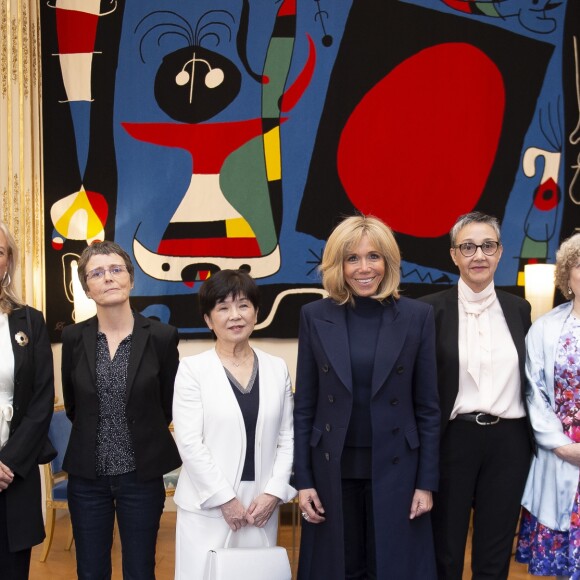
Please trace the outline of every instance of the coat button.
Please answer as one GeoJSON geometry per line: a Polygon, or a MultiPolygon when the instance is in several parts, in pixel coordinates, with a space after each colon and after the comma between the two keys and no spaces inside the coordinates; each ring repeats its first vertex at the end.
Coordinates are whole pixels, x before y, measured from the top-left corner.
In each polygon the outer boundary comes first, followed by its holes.
{"type": "Polygon", "coordinates": [[[324,364],[322,367],[322,370],[324,373],[328,373],[329,369],[329,365],[328,364],[324,364]]]}
{"type": "Polygon", "coordinates": [[[330,403],[334,403],[334,399],[335,400],[333,395],[328,395],[328,400],[330,403]]]}
{"type": "Polygon", "coordinates": [[[404,367],[401,365],[397,367],[396,372],[398,374],[402,374],[404,371],[404,367]]]}
{"type": "Polygon", "coordinates": [[[397,399],[392,399],[390,402],[391,405],[393,406],[397,406],[399,404],[399,400],[397,399]]]}
{"type": "Polygon", "coordinates": [[[396,427],[392,429],[393,436],[394,435],[395,435],[399,433],[400,432],[400,428],[398,427],[396,427]]]}
{"type": "Polygon", "coordinates": [[[392,461],[393,464],[399,464],[400,460],[401,459],[397,456],[395,456],[392,461]]]}
{"type": "Polygon", "coordinates": [[[326,461],[330,461],[330,455],[327,451],[324,455],[324,456],[326,460],[326,461]]]}
{"type": "Polygon", "coordinates": [[[326,431],[329,432],[331,431],[331,426],[330,424],[326,424],[325,427],[326,431]]]}

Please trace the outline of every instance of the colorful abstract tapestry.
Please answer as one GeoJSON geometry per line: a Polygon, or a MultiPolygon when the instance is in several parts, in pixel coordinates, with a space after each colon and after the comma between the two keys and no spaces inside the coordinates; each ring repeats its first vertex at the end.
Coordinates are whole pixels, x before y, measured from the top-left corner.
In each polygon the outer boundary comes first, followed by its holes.
{"type": "Polygon", "coordinates": [[[496,284],[521,294],[525,263],[551,261],[559,242],[580,227],[580,94],[579,65],[580,6],[571,0],[420,0],[407,2],[392,0],[52,0],[42,5],[44,161],[46,224],[47,316],[53,339],[59,340],[62,327],[74,321],[71,264],[91,240],[114,239],[130,253],[137,269],[132,304],[144,314],[177,325],[183,337],[208,336],[196,305],[201,282],[220,268],[247,268],[259,283],[263,299],[256,336],[296,337],[300,306],[321,296],[317,267],[328,233],[341,218],[361,211],[381,217],[394,229],[403,254],[402,279],[405,294],[415,297],[456,282],[458,275],[449,256],[448,231],[458,215],[478,208],[502,219],[503,256],[496,275],[496,284]]]}

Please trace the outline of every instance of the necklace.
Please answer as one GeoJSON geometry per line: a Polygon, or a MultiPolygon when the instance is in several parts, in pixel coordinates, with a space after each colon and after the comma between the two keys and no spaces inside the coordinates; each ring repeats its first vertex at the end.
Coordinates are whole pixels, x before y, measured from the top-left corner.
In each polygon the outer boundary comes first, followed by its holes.
{"type": "Polygon", "coordinates": [[[254,354],[253,350],[251,348],[250,351],[241,361],[237,362],[234,360],[229,359],[222,355],[218,354],[219,358],[223,360],[224,359],[235,367],[237,368],[241,366],[250,356],[254,354]]]}

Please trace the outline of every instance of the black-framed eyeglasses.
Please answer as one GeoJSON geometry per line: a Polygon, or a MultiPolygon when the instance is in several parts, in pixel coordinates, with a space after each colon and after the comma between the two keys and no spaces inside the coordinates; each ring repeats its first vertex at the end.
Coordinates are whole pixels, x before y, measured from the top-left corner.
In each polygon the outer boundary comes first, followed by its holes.
{"type": "Polygon", "coordinates": [[[498,250],[501,244],[496,241],[486,241],[479,245],[471,242],[466,242],[453,247],[459,250],[464,257],[471,257],[476,254],[478,248],[482,248],[481,249],[484,255],[490,256],[494,255],[498,250]]]}
{"type": "Polygon", "coordinates": [[[112,265],[107,268],[102,267],[96,268],[90,271],[86,275],[86,280],[103,280],[107,271],[112,277],[116,278],[126,272],[128,271],[125,265],[112,265]]]}

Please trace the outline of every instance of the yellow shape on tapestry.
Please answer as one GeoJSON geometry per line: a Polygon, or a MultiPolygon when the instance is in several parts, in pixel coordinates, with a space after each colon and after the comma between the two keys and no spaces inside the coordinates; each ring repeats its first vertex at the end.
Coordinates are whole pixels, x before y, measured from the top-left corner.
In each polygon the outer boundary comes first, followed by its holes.
{"type": "Polygon", "coordinates": [[[69,239],[82,240],[90,240],[104,234],[104,224],[95,211],[83,186],[79,191],[69,195],[56,202],[51,209],[51,217],[56,231],[62,236],[69,239]]]}
{"type": "Polygon", "coordinates": [[[280,127],[275,127],[275,128],[265,133],[263,137],[265,157],[267,178],[269,181],[281,180],[281,167],[280,144],[280,127]]]}
{"type": "Polygon", "coordinates": [[[229,238],[255,238],[256,236],[248,222],[243,218],[236,218],[232,219],[226,219],[226,236],[229,238]]]}

